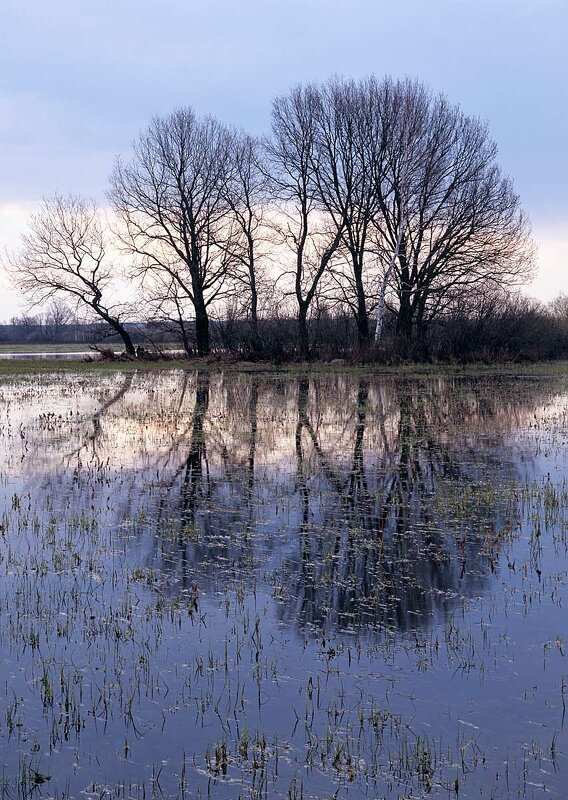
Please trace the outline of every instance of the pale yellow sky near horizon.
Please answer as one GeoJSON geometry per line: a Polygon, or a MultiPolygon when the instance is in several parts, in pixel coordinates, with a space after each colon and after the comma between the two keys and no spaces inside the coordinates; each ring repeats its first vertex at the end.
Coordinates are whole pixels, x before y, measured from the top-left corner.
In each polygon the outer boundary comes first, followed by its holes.
{"type": "MultiPolygon", "coordinates": [[[[568,224],[561,222],[540,222],[532,220],[533,236],[537,246],[537,273],[532,283],[524,287],[525,294],[545,302],[550,300],[562,293],[568,295],[568,224]]],[[[21,204],[14,203],[0,205],[0,252],[17,249],[21,234],[26,230],[28,217],[38,206],[34,204],[21,204]]],[[[7,322],[12,317],[22,312],[25,307],[25,300],[18,292],[11,288],[6,274],[0,269],[0,322],[7,322]]]]}

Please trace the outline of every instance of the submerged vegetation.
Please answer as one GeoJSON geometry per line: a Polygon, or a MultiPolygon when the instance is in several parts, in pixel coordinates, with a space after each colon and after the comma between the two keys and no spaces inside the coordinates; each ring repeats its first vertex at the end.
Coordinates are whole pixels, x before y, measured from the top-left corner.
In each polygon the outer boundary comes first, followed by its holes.
{"type": "Polygon", "coordinates": [[[567,775],[565,711],[567,678],[564,606],[568,589],[567,385],[563,375],[377,375],[365,370],[242,372],[218,369],[103,372],[5,378],[0,385],[0,646],[0,797],[192,798],[513,798],[562,797],[567,775]]]}

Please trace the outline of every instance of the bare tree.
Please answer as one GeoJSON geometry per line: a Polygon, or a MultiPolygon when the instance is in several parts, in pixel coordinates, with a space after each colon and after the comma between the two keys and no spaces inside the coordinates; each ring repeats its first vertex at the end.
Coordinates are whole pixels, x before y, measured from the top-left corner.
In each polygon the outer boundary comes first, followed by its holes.
{"type": "Polygon", "coordinates": [[[370,287],[368,261],[375,258],[369,240],[374,220],[380,208],[377,186],[382,180],[384,155],[387,139],[384,129],[384,119],[381,113],[380,94],[384,88],[373,78],[358,83],[337,78],[318,88],[310,87],[319,99],[314,105],[315,141],[313,167],[318,203],[341,235],[341,253],[346,257],[337,262],[332,272],[340,292],[340,300],[352,310],[356,321],[359,344],[364,345],[371,336],[369,316],[370,287]]]}
{"type": "Polygon", "coordinates": [[[105,299],[116,276],[116,271],[107,256],[106,234],[96,207],[76,195],[56,196],[44,201],[39,211],[29,219],[29,233],[23,236],[21,250],[9,257],[7,266],[15,284],[28,298],[32,308],[65,299],[79,309],[87,311],[90,317],[104,321],[122,340],[127,353],[135,357],[135,348],[124,319],[126,308],[125,304],[111,303],[105,299]]]}
{"type": "Polygon", "coordinates": [[[528,224],[510,180],[503,176],[496,162],[497,149],[484,124],[468,116],[442,96],[435,97],[422,85],[407,81],[393,84],[391,102],[386,106],[394,116],[389,130],[394,138],[387,148],[389,155],[387,178],[379,185],[380,213],[376,216],[377,246],[385,263],[392,263],[393,287],[396,296],[397,332],[408,342],[415,330],[422,340],[426,323],[448,309],[457,295],[487,284],[497,287],[512,287],[527,279],[532,270],[532,247],[528,224]]]}
{"type": "Polygon", "coordinates": [[[375,330],[375,342],[380,341],[386,309],[386,295],[398,262],[403,254],[401,250],[406,228],[410,198],[420,191],[423,149],[418,146],[428,103],[427,93],[425,87],[413,81],[396,82],[386,79],[380,86],[375,97],[382,123],[383,145],[380,177],[375,186],[380,209],[373,221],[373,241],[378,234],[379,245],[375,247],[383,264],[383,271],[379,292],[375,330]],[[391,203],[394,209],[393,215],[386,212],[391,203]]]}
{"type": "Polygon", "coordinates": [[[311,199],[334,229],[341,232],[341,244],[329,272],[340,292],[334,296],[353,311],[361,346],[372,338],[369,315],[376,306],[375,339],[380,337],[390,288],[397,317],[397,329],[403,340],[409,340],[414,329],[422,336],[426,322],[449,308],[456,294],[487,282],[497,286],[512,286],[526,279],[531,270],[531,247],[527,223],[510,181],[503,177],[496,163],[496,148],[483,124],[467,116],[441,96],[434,97],[425,86],[415,81],[378,80],[373,76],[359,83],[336,78],[323,85],[296,89],[288,102],[304,103],[306,127],[311,139],[306,149],[308,177],[315,188],[311,199]]]}
{"type": "Polygon", "coordinates": [[[289,95],[274,100],[272,112],[272,136],[264,143],[272,197],[280,203],[274,224],[285,250],[292,258],[293,293],[297,303],[298,342],[300,354],[306,359],[309,355],[308,315],[320,283],[341,243],[344,226],[334,224],[318,205],[316,181],[314,171],[316,140],[315,120],[321,103],[318,93],[311,88],[296,87],[289,95]]]}
{"type": "Polygon", "coordinates": [[[61,298],[56,298],[51,303],[44,315],[44,326],[47,337],[52,341],[56,341],[60,336],[64,328],[72,322],[74,317],[72,310],[69,307],[61,298]]]}
{"type": "Polygon", "coordinates": [[[122,224],[119,236],[127,249],[138,257],[138,274],[143,277],[157,271],[168,275],[190,301],[194,312],[198,355],[205,355],[210,351],[209,307],[226,293],[230,261],[226,248],[218,245],[226,234],[230,209],[226,197],[226,188],[231,168],[232,134],[213,118],[198,119],[190,108],[181,108],[164,118],[156,117],[134,145],[134,156],[128,164],[118,161],[111,179],[110,195],[122,224]]]}
{"type": "Polygon", "coordinates": [[[231,211],[229,229],[223,241],[232,265],[231,276],[236,289],[234,293],[250,322],[251,330],[251,344],[256,351],[262,347],[258,323],[259,315],[260,293],[266,286],[266,267],[267,257],[266,246],[269,241],[269,230],[265,215],[267,199],[267,176],[262,164],[262,153],[258,141],[246,133],[236,132],[233,137],[231,153],[232,169],[226,188],[226,198],[231,211]]]}

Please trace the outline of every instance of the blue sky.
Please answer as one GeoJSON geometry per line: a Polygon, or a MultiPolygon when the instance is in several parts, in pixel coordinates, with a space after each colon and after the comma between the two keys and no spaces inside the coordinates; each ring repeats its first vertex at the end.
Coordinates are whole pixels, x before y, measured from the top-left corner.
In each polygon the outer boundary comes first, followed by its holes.
{"type": "MultiPolygon", "coordinates": [[[[529,292],[544,298],[568,289],[568,56],[568,0],[300,0],[202,0],[17,0],[1,0],[0,31],[0,247],[13,247],[31,208],[51,193],[73,191],[102,200],[115,155],[128,153],[130,142],[153,115],[183,104],[259,133],[267,128],[271,98],[297,82],[324,79],[334,73],[357,77],[372,73],[416,77],[460,104],[466,112],[485,118],[499,146],[501,166],[513,179],[531,219],[540,252],[541,274],[529,292]]],[[[17,309],[17,297],[0,286],[0,320],[17,309]]]]}

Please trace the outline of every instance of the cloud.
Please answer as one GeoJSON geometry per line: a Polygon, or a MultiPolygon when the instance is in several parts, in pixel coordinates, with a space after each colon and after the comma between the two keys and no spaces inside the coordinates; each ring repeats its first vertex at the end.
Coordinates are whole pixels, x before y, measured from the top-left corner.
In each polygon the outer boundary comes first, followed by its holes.
{"type": "Polygon", "coordinates": [[[537,276],[531,285],[525,291],[532,296],[545,301],[552,299],[562,292],[568,293],[568,225],[560,223],[552,224],[533,225],[533,233],[538,246],[537,262],[538,268],[537,276]]]}

